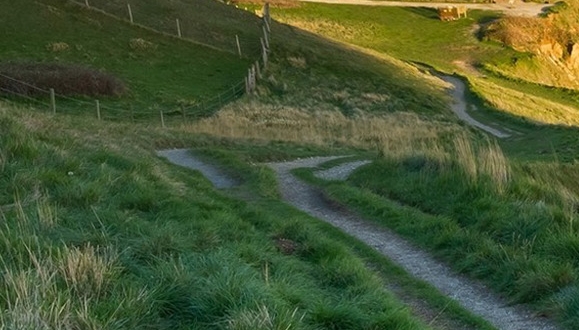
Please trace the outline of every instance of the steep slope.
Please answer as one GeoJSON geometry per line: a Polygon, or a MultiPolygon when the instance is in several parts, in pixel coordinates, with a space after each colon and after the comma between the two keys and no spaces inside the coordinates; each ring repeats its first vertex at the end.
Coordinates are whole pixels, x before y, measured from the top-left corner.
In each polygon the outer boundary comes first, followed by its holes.
{"type": "MultiPolygon", "coordinates": [[[[44,0],[40,1],[24,0],[6,4],[7,8],[0,13],[0,25],[3,32],[0,39],[4,46],[0,51],[0,63],[38,62],[82,65],[104,71],[121,79],[128,87],[129,93],[119,99],[102,99],[101,104],[113,108],[113,115],[118,115],[122,110],[125,115],[131,105],[136,112],[158,114],[158,109],[175,110],[180,104],[189,105],[224,91],[243,80],[249,61],[227,52],[166,36],[141,28],[63,0],[44,0]]],[[[77,112],[78,103],[61,100],[61,107],[69,106],[69,112],[77,112]]],[[[94,111],[90,101],[87,111],[94,111]]],[[[3,78],[3,83],[12,83],[3,78]]],[[[47,95],[42,101],[47,101],[47,95]]]]}

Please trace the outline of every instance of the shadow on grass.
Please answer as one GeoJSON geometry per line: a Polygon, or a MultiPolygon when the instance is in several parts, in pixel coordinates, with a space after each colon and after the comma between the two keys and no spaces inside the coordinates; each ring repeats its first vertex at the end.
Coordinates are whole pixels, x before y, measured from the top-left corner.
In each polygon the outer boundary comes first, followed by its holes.
{"type": "Polygon", "coordinates": [[[439,20],[438,12],[435,8],[417,7],[405,7],[404,10],[412,13],[418,15],[425,17],[425,18],[439,20]]]}

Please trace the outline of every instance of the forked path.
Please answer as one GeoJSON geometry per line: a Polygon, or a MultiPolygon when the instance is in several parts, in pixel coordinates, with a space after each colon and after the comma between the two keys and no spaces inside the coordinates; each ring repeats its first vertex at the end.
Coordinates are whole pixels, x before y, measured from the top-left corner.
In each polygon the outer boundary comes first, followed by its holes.
{"type": "MultiPolygon", "coordinates": [[[[290,171],[297,168],[312,168],[341,156],[334,157],[317,157],[286,162],[265,164],[276,172],[280,191],[284,200],[295,207],[314,217],[333,225],[375,249],[404,268],[409,273],[415,277],[429,283],[446,295],[460,303],[464,308],[485,319],[497,328],[504,330],[555,330],[558,328],[547,320],[539,318],[529,311],[519,306],[510,306],[502,299],[492,294],[482,285],[457,275],[446,266],[383,227],[365,220],[360,217],[331,205],[322,198],[318,190],[295,177],[290,171]]],[[[184,149],[158,151],[158,155],[177,165],[199,170],[218,188],[230,187],[233,181],[227,177],[215,167],[201,161],[184,149]]],[[[366,164],[365,160],[340,165],[330,169],[316,172],[317,177],[332,180],[343,180],[355,169],[366,164]]]]}
{"type": "MultiPolygon", "coordinates": [[[[519,306],[509,306],[506,301],[490,293],[489,289],[480,284],[466,279],[457,275],[446,266],[383,227],[374,224],[348,212],[337,210],[326,202],[315,188],[303,182],[290,173],[291,169],[315,167],[322,163],[337,157],[318,157],[287,162],[266,164],[275,171],[278,179],[280,191],[284,200],[290,204],[314,217],[329,223],[360,240],[378,251],[404,268],[413,276],[429,283],[473,313],[485,319],[497,328],[507,330],[537,330],[558,329],[554,325],[519,306]]],[[[349,169],[347,164],[336,167],[340,173],[334,178],[341,178],[345,174],[364,164],[362,162],[353,163],[349,169]]],[[[325,177],[333,178],[330,169],[323,172],[325,177]]]]}

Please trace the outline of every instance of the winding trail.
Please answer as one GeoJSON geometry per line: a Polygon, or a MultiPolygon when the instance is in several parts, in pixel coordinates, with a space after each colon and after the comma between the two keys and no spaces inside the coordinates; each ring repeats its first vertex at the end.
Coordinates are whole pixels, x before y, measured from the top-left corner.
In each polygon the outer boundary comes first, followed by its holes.
{"type": "Polygon", "coordinates": [[[524,16],[528,17],[537,16],[551,6],[550,4],[526,3],[517,1],[513,4],[503,3],[471,3],[417,2],[391,1],[361,0],[298,0],[302,2],[307,2],[331,4],[375,6],[402,7],[420,7],[433,8],[446,7],[452,5],[459,5],[464,6],[468,9],[499,11],[511,16],[524,16]]]}
{"type": "Polygon", "coordinates": [[[465,98],[466,85],[461,79],[451,76],[436,74],[436,76],[454,87],[449,91],[453,99],[451,106],[452,111],[456,114],[458,118],[472,126],[476,127],[499,138],[507,138],[512,135],[484,124],[471,117],[467,112],[467,106],[468,104],[465,98]]]}
{"type": "MultiPolygon", "coordinates": [[[[536,317],[529,311],[519,306],[509,306],[506,301],[490,293],[489,289],[478,283],[457,275],[445,265],[435,260],[431,256],[415,247],[383,227],[374,224],[348,212],[337,210],[324,200],[318,190],[301,181],[289,172],[294,168],[311,168],[338,157],[317,157],[281,163],[272,163],[266,164],[275,171],[279,182],[280,191],[284,200],[295,207],[314,217],[329,223],[367,244],[398,264],[415,277],[429,283],[473,313],[482,317],[499,329],[510,330],[553,330],[558,328],[546,320],[536,317]]],[[[341,165],[335,168],[338,173],[335,177],[342,177],[343,173],[352,171],[363,164],[360,162],[341,165]]],[[[334,177],[330,169],[323,172],[325,177],[334,177]]]]}

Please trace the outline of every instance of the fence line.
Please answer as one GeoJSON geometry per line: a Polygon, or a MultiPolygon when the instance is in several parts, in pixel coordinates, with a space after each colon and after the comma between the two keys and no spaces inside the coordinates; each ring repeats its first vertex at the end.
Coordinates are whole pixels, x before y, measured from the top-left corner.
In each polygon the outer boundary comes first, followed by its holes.
{"type": "MultiPolygon", "coordinates": [[[[224,105],[246,94],[251,95],[255,93],[258,79],[261,79],[267,68],[269,57],[269,36],[271,29],[270,25],[269,4],[265,3],[263,8],[262,35],[259,43],[261,49],[254,53],[261,57],[248,67],[248,73],[243,80],[230,87],[226,90],[208,99],[202,100],[196,104],[188,106],[180,105],[178,110],[167,111],[159,110],[162,128],[166,126],[166,120],[173,115],[180,115],[183,123],[189,118],[201,116],[219,109],[224,105]]],[[[55,93],[53,89],[45,90],[34,85],[0,73],[0,77],[4,78],[49,95],[51,101],[46,103],[36,98],[4,88],[0,86],[0,91],[52,108],[54,112],[60,112],[62,101],[70,103],[78,107],[77,111],[86,107],[90,107],[96,110],[96,117],[100,120],[113,118],[122,120],[127,118],[126,112],[132,123],[138,119],[149,119],[159,115],[153,112],[149,113],[134,113],[133,104],[129,104],[128,109],[108,107],[102,104],[100,100],[86,101],[55,93]],[[105,117],[104,110],[108,110],[105,117]]],[[[179,19],[176,19],[177,29],[177,35],[169,34],[144,25],[134,23],[130,4],[126,7],[130,12],[130,22],[136,26],[153,32],[187,41],[214,49],[223,50],[213,46],[197,42],[183,37],[179,19]]],[[[70,2],[113,18],[126,21],[121,18],[93,6],[86,0],[82,3],[75,0],[70,0],[70,2]]],[[[235,38],[239,56],[242,56],[238,34],[235,38]]]]}

